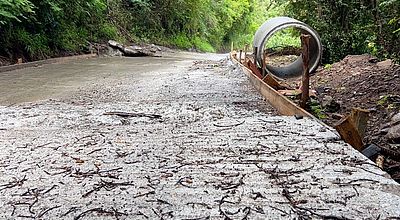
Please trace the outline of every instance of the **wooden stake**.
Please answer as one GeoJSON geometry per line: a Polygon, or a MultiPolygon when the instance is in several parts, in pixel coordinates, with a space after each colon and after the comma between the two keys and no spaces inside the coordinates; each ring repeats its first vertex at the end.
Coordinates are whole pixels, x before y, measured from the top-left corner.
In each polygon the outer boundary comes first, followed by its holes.
{"type": "Polygon", "coordinates": [[[363,141],[363,138],[365,135],[369,114],[369,111],[362,109],[357,108],[353,108],[350,115],[342,119],[334,126],[341,136],[344,141],[352,146],[357,150],[361,151],[365,149],[363,141]]]}
{"type": "Polygon", "coordinates": [[[351,118],[361,137],[362,139],[363,137],[364,139],[367,126],[367,123],[369,119],[369,111],[364,109],[357,108],[353,108],[351,114],[351,118]]]}
{"type": "Polygon", "coordinates": [[[338,122],[334,127],[338,132],[344,141],[349,144],[354,148],[360,151],[364,150],[364,145],[361,137],[350,116],[347,116],[338,122]]]}
{"type": "Polygon", "coordinates": [[[309,99],[309,88],[310,80],[309,61],[309,47],[310,37],[311,36],[302,34],[301,37],[302,46],[303,50],[302,54],[303,66],[302,87],[301,85],[302,94],[300,102],[300,107],[304,109],[305,108],[307,107],[307,103],[309,99]]]}
{"type": "Polygon", "coordinates": [[[244,48],[244,63],[246,63],[247,49],[247,43],[244,48]]]}
{"type": "Polygon", "coordinates": [[[257,59],[258,51],[258,47],[254,47],[253,50],[253,57],[254,55],[253,60],[255,65],[257,68],[257,59]]]}
{"type": "Polygon", "coordinates": [[[262,74],[264,78],[266,75],[266,53],[263,53],[262,64],[262,74]]]}
{"type": "Polygon", "coordinates": [[[242,63],[242,52],[244,51],[240,50],[239,55],[239,63],[242,63]]]}

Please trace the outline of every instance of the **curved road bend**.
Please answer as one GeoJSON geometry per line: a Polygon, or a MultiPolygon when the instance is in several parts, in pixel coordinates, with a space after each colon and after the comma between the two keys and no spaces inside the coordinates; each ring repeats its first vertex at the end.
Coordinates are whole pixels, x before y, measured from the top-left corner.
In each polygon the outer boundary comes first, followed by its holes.
{"type": "Polygon", "coordinates": [[[35,218],[44,219],[272,219],[312,218],[351,219],[387,219],[400,216],[400,187],[383,172],[350,147],[337,139],[334,134],[312,120],[278,116],[252,88],[245,76],[226,61],[219,61],[224,55],[174,53],[161,58],[104,58],[74,61],[3,73],[0,77],[0,219],[35,218]],[[133,113],[119,115],[115,112],[133,113]]]}

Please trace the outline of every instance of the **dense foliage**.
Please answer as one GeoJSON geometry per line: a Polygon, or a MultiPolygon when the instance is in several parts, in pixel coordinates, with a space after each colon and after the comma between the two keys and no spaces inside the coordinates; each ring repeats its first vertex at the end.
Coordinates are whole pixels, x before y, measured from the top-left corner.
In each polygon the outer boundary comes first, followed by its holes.
{"type": "Polygon", "coordinates": [[[3,46],[0,50],[0,55],[8,57],[24,57],[30,60],[44,58],[65,53],[72,53],[86,50],[90,42],[104,42],[109,39],[115,39],[123,41],[148,42],[153,42],[185,48],[194,48],[204,51],[213,51],[220,49],[243,31],[249,33],[248,28],[254,7],[257,1],[249,0],[144,0],[0,0],[0,42],[3,46]]]}
{"type": "MultiPolygon", "coordinates": [[[[238,48],[251,43],[254,32],[267,18],[279,15],[289,15],[304,21],[314,27],[321,35],[326,48],[325,57],[326,62],[336,61],[346,55],[369,52],[382,57],[400,57],[400,0],[342,0],[338,1],[320,0],[301,1],[297,0],[0,0],[0,56],[13,58],[22,57],[30,60],[85,51],[92,42],[104,42],[110,39],[134,42],[151,42],[183,48],[195,48],[202,51],[215,51],[228,50],[232,41],[238,48]]],[[[272,44],[299,40],[283,34],[281,39],[276,39],[272,44]]]]}
{"type": "Polygon", "coordinates": [[[359,1],[351,0],[341,0],[337,1],[325,0],[310,0],[304,1],[294,0],[290,0],[287,8],[288,14],[307,23],[316,29],[322,37],[325,48],[325,62],[332,62],[342,58],[346,55],[351,54],[371,53],[382,58],[391,58],[400,59],[400,0],[363,0],[359,1]]]}
{"type": "Polygon", "coordinates": [[[101,0],[6,0],[1,0],[0,15],[0,42],[2,46],[0,50],[1,55],[24,57],[31,59],[43,58],[58,54],[65,52],[75,52],[80,51],[85,48],[89,41],[94,41],[115,35],[115,28],[106,22],[106,4],[101,0]]]}

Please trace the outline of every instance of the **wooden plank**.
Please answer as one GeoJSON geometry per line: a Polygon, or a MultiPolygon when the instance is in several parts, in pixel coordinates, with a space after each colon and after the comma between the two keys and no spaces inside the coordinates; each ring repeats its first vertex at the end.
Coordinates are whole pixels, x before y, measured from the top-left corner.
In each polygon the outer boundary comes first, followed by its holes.
{"type": "Polygon", "coordinates": [[[262,74],[259,70],[251,60],[248,60],[246,64],[248,65],[246,67],[252,71],[257,77],[261,79],[262,78],[262,74]]]}
{"type": "Polygon", "coordinates": [[[264,78],[261,72],[252,61],[253,60],[248,59],[245,63],[245,67],[246,67],[252,71],[257,77],[261,79],[266,83],[276,90],[283,90],[288,88],[288,86],[284,85],[281,84],[273,75],[269,74],[267,74],[264,78]]]}
{"type": "Polygon", "coordinates": [[[364,151],[364,145],[361,137],[356,127],[351,118],[351,116],[346,116],[337,123],[334,127],[337,130],[344,141],[352,146],[356,149],[361,152],[363,149],[364,151]]]}
{"type": "Polygon", "coordinates": [[[352,146],[359,151],[363,151],[365,148],[363,141],[363,138],[365,135],[366,128],[369,115],[369,111],[357,108],[353,108],[351,114],[341,119],[334,127],[339,133],[344,141],[348,143],[352,146]]]}
{"type": "Polygon", "coordinates": [[[269,72],[262,80],[263,81],[276,90],[283,89],[285,89],[285,87],[280,84],[269,72]]]}
{"type": "Polygon", "coordinates": [[[362,138],[366,137],[365,136],[367,125],[367,123],[369,119],[369,111],[364,109],[357,108],[353,108],[350,116],[353,122],[361,137],[362,138]]]}
{"type": "Polygon", "coordinates": [[[295,115],[312,118],[316,119],[314,116],[298,106],[287,98],[275,90],[261,79],[254,74],[253,74],[251,70],[245,66],[239,63],[237,59],[234,59],[234,54],[236,53],[231,53],[231,59],[236,63],[241,66],[244,72],[248,77],[250,81],[254,86],[261,94],[280,114],[288,116],[293,116],[295,115]]]}
{"type": "Polygon", "coordinates": [[[302,90],[301,94],[300,105],[303,109],[307,107],[307,104],[309,100],[309,94],[310,80],[309,61],[309,53],[310,35],[306,35],[302,34],[301,37],[301,42],[303,50],[302,54],[303,66],[302,84],[301,89],[302,90]]]}

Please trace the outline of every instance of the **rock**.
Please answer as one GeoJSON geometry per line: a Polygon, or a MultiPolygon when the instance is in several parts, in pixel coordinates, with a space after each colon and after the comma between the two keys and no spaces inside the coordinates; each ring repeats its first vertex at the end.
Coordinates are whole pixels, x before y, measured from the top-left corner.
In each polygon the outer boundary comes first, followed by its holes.
{"type": "Polygon", "coordinates": [[[336,113],[333,113],[331,116],[333,119],[339,120],[345,117],[344,116],[344,115],[336,113]]]}
{"type": "Polygon", "coordinates": [[[391,119],[390,123],[386,124],[385,125],[384,130],[386,127],[387,131],[386,137],[390,143],[400,144],[400,113],[396,113],[391,119]]]}
{"type": "MultiPolygon", "coordinates": [[[[150,45],[142,47],[137,45],[127,46],[124,45],[112,40],[109,40],[108,43],[109,47],[115,49],[119,50],[124,56],[136,57],[145,56],[149,56],[158,57],[161,55],[157,55],[156,52],[162,49],[154,45],[150,45]]],[[[109,54],[111,55],[115,55],[119,56],[120,54],[115,51],[109,50],[109,54]]]]}
{"type": "Polygon", "coordinates": [[[374,144],[371,144],[365,148],[362,152],[362,154],[372,160],[375,156],[377,156],[378,152],[379,154],[381,150],[381,148],[374,144]]]}
{"type": "Polygon", "coordinates": [[[298,120],[300,120],[304,118],[305,117],[301,115],[297,115],[296,113],[295,118],[298,120]]]}
{"type": "Polygon", "coordinates": [[[124,47],[123,45],[115,41],[111,40],[109,40],[108,43],[109,46],[113,48],[116,48],[122,51],[124,47]]]}
{"type": "Polygon", "coordinates": [[[130,47],[125,47],[123,50],[124,55],[127,56],[135,57],[142,56],[155,56],[155,53],[149,50],[145,49],[141,48],[143,47],[133,46],[128,46],[130,47]]]}
{"type": "Polygon", "coordinates": [[[323,87],[318,87],[314,90],[316,90],[317,94],[323,94],[325,90],[325,88],[323,87]]]}
{"type": "Polygon", "coordinates": [[[340,109],[340,104],[333,99],[333,97],[329,96],[324,96],[322,101],[321,104],[322,107],[325,108],[326,111],[329,112],[333,113],[339,111],[340,109]]]}
{"type": "Polygon", "coordinates": [[[400,124],[400,113],[397,113],[397,114],[393,116],[391,120],[391,124],[394,125],[400,124]]]}
{"type": "Polygon", "coordinates": [[[388,128],[384,128],[380,130],[379,133],[380,135],[384,135],[388,134],[389,130],[388,128]]]}
{"type": "Polygon", "coordinates": [[[163,50],[158,46],[153,44],[150,45],[154,50],[161,51],[163,50]]]}
{"type": "Polygon", "coordinates": [[[389,142],[397,144],[400,144],[400,124],[399,124],[397,125],[396,125],[390,128],[389,129],[387,134],[386,137],[387,138],[389,142]]]}
{"type": "Polygon", "coordinates": [[[333,99],[333,98],[334,97],[330,96],[326,95],[328,96],[324,96],[322,100],[321,104],[323,107],[329,104],[333,99]]]}
{"type": "Polygon", "coordinates": [[[109,46],[107,51],[107,55],[110,56],[122,56],[123,54],[119,49],[115,48],[109,46]]]}
{"type": "Polygon", "coordinates": [[[376,65],[382,68],[388,69],[389,68],[393,65],[393,63],[391,59],[386,59],[388,60],[382,61],[377,63],[376,65]]]}
{"type": "Polygon", "coordinates": [[[377,58],[373,57],[369,59],[368,62],[371,63],[378,63],[379,61],[377,58]]]}

